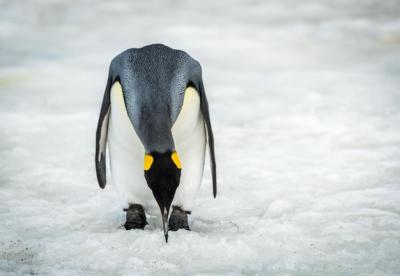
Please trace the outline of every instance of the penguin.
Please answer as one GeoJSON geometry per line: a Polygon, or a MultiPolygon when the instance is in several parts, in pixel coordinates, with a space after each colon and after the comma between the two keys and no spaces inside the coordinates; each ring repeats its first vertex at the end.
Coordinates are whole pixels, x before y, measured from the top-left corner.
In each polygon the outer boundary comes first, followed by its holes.
{"type": "Polygon", "coordinates": [[[201,64],[184,51],[171,48],[162,44],[153,44],[144,47],[127,49],[112,59],[102,103],[96,133],[95,167],[99,187],[104,189],[106,185],[106,149],[108,143],[109,160],[112,179],[120,195],[127,201],[125,229],[143,229],[147,223],[146,214],[158,209],[161,213],[163,230],[166,242],[168,242],[168,231],[189,230],[188,217],[191,213],[195,196],[199,189],[202,179],[205,160],[205,154],[207,143],[209,148],[214,199],[217,193],[217,182],[213,132],[210,119],[209,108],[202,78],[201,64]]]}

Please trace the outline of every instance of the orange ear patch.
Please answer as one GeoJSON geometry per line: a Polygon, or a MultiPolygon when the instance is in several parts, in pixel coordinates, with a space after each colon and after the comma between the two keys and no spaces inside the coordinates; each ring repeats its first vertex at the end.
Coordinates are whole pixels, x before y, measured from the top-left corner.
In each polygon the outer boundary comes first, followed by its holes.
{"type": "Polygon", "coordinates": [[[174,163],[178,169],[182,169],[181,163],[178,155],[177,152],[173,152],[171,155],[171,158],[174,163]]]}
{"type": "Polygon", "coordinates": [[[153,163],[153,157],[151,155],[147,154],[145,154],[144,161],[144,170],[147,171],[150,169],[153,163]]]}

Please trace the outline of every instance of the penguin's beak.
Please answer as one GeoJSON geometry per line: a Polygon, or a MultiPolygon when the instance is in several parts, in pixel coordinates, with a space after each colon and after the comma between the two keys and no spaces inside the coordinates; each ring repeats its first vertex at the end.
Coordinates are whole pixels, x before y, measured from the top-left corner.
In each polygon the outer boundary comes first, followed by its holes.
{"type": "Polygon", "coordinates": [[[168,243],[168,231],[169,215],[170,207],[171,203],[166,204],[165,205],[163,201],[158,200],[157,202],[158,202],[160,208],[162,220],[163,230],[166,243],[168,243]]]}
{"type": "Polygon", "coordinates": [[[165,240],[167,244],[168,242],[168,221],[169,209],[167,212],[166,208],[164,208],[162,214],[162,218],[164,234],[165,240]]]}

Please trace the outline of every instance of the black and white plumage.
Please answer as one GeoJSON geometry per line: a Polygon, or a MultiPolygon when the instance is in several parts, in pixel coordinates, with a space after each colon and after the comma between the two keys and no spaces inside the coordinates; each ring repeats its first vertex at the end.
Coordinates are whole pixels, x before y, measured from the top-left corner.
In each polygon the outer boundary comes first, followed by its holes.
{"type": "Polygon", "coordinates": [[[106,187],[106,145],[108,140],[112,178],[119,191],[129,204],[142,205],[148,212],[158,203],[164,219],[168,215],[171,204],[187,212],[191,212],[193,201],[200,185],[204,166],[205,149],[207,140],[210,151],[214,198],[217,192],[214,142],[207,100],[203,84],[200,64],[186,53],[160,44],[156,44],[139,48],[126,50],[114,58],[111,63],[96,134],[96,154],[95,158],[97,178],[101,188],[106,187]],[[143,159],[145,155],[150,156],[150,168],[143,170],[143,159]],[[175,162],[179,153],[182,168],[175,162]],[[175,159],[171,156],[177,152],[175,159]]]}

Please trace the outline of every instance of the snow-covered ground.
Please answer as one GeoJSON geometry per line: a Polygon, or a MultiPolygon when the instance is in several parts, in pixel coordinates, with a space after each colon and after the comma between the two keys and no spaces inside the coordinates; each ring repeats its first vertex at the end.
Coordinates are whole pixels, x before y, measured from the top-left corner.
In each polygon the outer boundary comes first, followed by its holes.
{"type": "Polygon", "coordinates": [[[397,275],[400,271],[400,2],[371,0],[349,1],[290,0],[278,1],[102,1],[5,1],[0,5],[0,275],[215,275],[397,275]],[[210,171],[207,165],[202,187],[190,220],[192,231],[170,232],[170,242],[165,245],[160,217],[151,217],[146,231],[125,231],[121,226],[124,222],[123,204],[111,184],[101,191],[96,180],[94,166],[94,139],[98,113],[111,58],[126,48],[159,42],[185,50],[202,63],[215,134],[220,194],[212,199],[210,171]]]}

